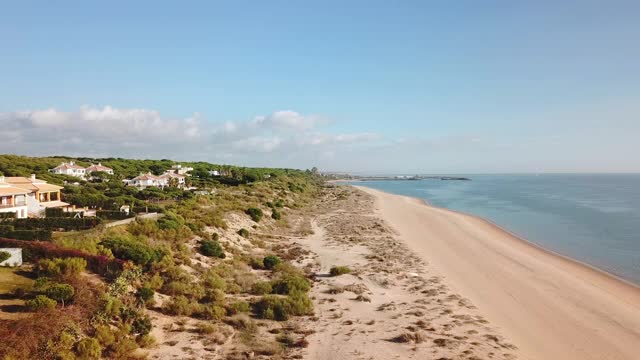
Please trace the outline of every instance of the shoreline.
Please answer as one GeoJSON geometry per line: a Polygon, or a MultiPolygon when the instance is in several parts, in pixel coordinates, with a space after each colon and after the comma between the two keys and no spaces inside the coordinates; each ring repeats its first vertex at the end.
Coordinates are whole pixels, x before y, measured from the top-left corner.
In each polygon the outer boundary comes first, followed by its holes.
{"type": "Polygon", "coordinates": [[[602,275],[625,284],[640,291],[640,284],[637,284],[629,280],[583,261],[574,258],[544,247],[529,240],[525,237],[514,232],[505,227],[498,224],[491,220],[478,215],[462,211],[449,209],[449,208],[437,206],[432,204],[426,199],[391,193],[361,185],[350,185],[356,188],[366,188],[385,193],[390,195],[399,196],[415,199],[423,203],[427,206],[436,209],[473,218],[495,228],[524,243],[529,246],[533,247],[534,249],[576,264],[587,268],[602,275]]]}
{"type": "Polygon", "coordinates": [[[397,194],[384,191],[363,185],[348,185],[360,190],[364,188],[390,195],[413,199],[431,208],[473,218],[499,230],[537,250],[545,253],[551,255],[587,268],[602,275],[625,284],[640,291],[640,284],[637,284],[620,276],[607,271],[596,266],[544,247],[529,240],[525,237],[514,232],[505,227],[498,224],[491,220],[478,215],[462,211],[449,209],[449,208],[437,206],[432,204],[426,199],[404,195],[397,194]]]}
{"type": "Polygon", "coordinates": [[[640,343],[640,286],[592,266],[534,244],[486,219],[473,215],[433,206],[421,199],[386,193],[375,189],[354,185],[350,185],[375,197],[378,210],[382,217],[399,233],[399,237],[426,261],[434,264],[458,291],[471,299],[492,322],[500,326],[522,350],[524,358],[604,358],[623,359],[632,358],[629,344],[640,343]]]}

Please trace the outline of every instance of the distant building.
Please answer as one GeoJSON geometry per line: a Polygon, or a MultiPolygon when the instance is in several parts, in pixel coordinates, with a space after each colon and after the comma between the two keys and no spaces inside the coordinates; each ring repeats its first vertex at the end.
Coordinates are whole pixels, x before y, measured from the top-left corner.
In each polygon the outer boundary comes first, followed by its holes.
{"type": "Polygon", "coordinates": [[[4,177],[4,182],[8,184],[12,187],[28,191],[25,198],[27,207],[28,215],[37,216],[42,216],[46,208],[61,207],[67,207],[71,205],[62,201],[60,191],[64,187],[46,183],[46,181],[39,179],[33,174],[29,178],[23,177],[4,177]]]}
{"type": "Polygon", "coordinates": [[[207,173],[211,176],[216,176],[216,177],[221,175],[219,171],[217,170],[212,170],[207,173]]]}
{"type": "Polygon", "coordinates": [[[123,180],[127,185],[136,187],[140,189],[143,189],[147,187],[158,187],[162,188],[168,184],[166,178],[162,178],[153,174],[149,172],[150,173],[142,174],[130,180],[123,180]]]}
{"type": "Polygon", "coordinates": [[[174,185],[174,184],[178,187],[182,187],[186,184],[185,175],[175,173],[170,170],[159,176],[159,178],[165,181],[167,186],[168,185],[174,185]]]}
{"type": "Polygon", "coordinates": [[[86,172],[85,168],[76,164],[72,161],[68,163],[62,163],[58,166],[53,169],[49,170],[51,172],[55,174],[61,174],[65,175],[72,176],[84,179],[86,172]]]}
{"type": "Polygon", "coordinates": [[[21,266],[23,262],[22,257],[22,249],[20,248],[0,248],[0,252],[6,252],[10,254],[11,255],[7,260],[0,262],[0,266],[7,266],[12,267],[21,266]]]}
{"type": "Polygon", "coordinates": [[[194,170],[193,169],[192,167],[184,167],[180,164],[176,164],[172,166],[172,168],[173,172],[180,175],[188,175],[187,173],[194,170]]]}
{"type": "Polygon", "coordinates": [[[128,205],[122,205],[120,208],[120,212],[125,213],[128,215],[129,215],[131,211],[131,207],[128,205]]]}
{"type": "Polygon", "coordinates": [[[99,162],[97,165],[93,165],[93,164],[85,169],[86,174],[88,175],[94,172],[104,172],[110,175],[113,175],[114,173],[113,169],[110,168],[102,165],[99,162]]]}

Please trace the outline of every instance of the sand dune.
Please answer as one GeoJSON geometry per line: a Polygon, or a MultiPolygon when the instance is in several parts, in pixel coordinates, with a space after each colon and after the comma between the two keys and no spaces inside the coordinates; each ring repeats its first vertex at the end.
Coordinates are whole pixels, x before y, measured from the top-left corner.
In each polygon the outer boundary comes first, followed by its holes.
{"type": "Polygon", "coordinates": [[[517,346],[519,357],[534,359],[638,359],[640,355],[640,289],[597,270],[549,252],[524,241],[492,224],[479,218],[429,206],[417,199],[389,194],[363,187],[358,188],[376,197],[376,211],[398,233],[398,237],[445,278],[447,283],[454,291],[470,299],[480,312],[517,346]]]}

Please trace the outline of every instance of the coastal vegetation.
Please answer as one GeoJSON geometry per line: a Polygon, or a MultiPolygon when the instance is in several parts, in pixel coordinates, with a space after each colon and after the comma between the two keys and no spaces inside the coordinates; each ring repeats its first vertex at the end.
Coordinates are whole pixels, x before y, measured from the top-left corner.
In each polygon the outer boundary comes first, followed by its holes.
{"type": "Polygon", "coordinates": [[[148,160],[68,158],[64,157],[36,158],[2,155],[0,159],[0,172],[7,176],[28,176],[34,172],[37,177],[63,186],[63,200],[73,205],[114,212],[122,205],[130,205],[134,212],[151,209],[162,215],[156,219],[137,219],[127,224],[109,227],[104,225],[120,218],[112,213],[102,213],[101,217],[72,218],[56,213],[41,219],[8,220],[0,242],[0,247],[22,247],[25,264],[20,271],[33,279],[10,291],[7,296],[21,304],[16,309],[20,319],[0,317],[1,358],[13,359],[132,358],[166,345],[156,337],[172,333],[158,319],[174,318],[170,323],[192,322],[200,334],[227,339],[230,331],[244,334],[236,338],[240,349],[253,349],[272,354],[287,352],[288,347],[268,333],[256,326],[256,322],[279,322],[313,314],[313,305],[308,293],[312,284],[305,273],[285,260],[283,250],[262,233],[277,233],[291,228],[285,209],[302,209],[311,204],[322,181],[309,171],[247,168],[200,163],[182,163],[194,168],[189,179],[194,188],[207,189],[207,196],[176,188],[148,188],[141,190],[123,185],[120,179],[143,172],[161,173],[174,163],[168,160],[148,160]],[[99,162],[114,169],[115,175],[89,181],[48,173],[47,169],[69,159],[83,165],[99,162]],[[17,224],[25,231],[48,231],[43,241],[9,238],[17,224]],[[217,169],[227,175],[216,177],[208,174],[210,169],[217,169]]]}

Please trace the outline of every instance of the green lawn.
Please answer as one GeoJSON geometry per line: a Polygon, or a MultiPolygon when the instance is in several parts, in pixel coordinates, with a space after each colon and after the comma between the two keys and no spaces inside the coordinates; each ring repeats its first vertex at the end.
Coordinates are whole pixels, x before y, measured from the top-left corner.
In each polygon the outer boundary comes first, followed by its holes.
{"type": "Polygon", "coordinates": [[[0,294],[11,294],[13,290],[19,287],[24,287],[28,286],[33,283],[33,280],[27,277],[20,274],[20,271],[25,271],[24,267],[20,268],[16,268],[0,267],[0,294]]]}
{"type": "Polygon", "coordinates": [[[15,289],[21,287],[29,287],[34,281],[20,273],[26,270],[24,266],[20,268],[10,268],[0,267],[0,319],[7,320],[16,320],[28,314],[24,312],[24,300],[17,298],[13,298],[12,294],[15,289]]]}

